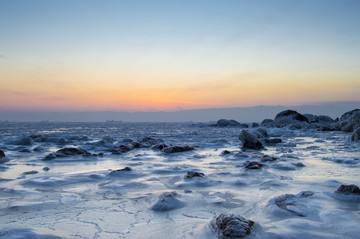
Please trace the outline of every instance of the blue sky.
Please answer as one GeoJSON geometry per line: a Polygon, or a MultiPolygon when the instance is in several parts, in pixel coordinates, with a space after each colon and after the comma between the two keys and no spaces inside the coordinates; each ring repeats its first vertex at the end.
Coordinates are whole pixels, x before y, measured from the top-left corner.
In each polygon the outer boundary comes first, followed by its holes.
{"type": "Polygon", "coordinates": [[[260,104],[279,104],[284,103],[301,104],[311,102],[340,100],[359,100],[360,72],[360,1],[339,0],[293,1],[109,1],[69,1],[63,0],[37,1],[0,0],[0,70],[1,92],[5,100],[0,104],[0,108],[17,109],[96,110],[155,110],[159,109],[237,106],[248,106],[260,104]],[[100,95],[93,102],[91,95],[100,95]]]}

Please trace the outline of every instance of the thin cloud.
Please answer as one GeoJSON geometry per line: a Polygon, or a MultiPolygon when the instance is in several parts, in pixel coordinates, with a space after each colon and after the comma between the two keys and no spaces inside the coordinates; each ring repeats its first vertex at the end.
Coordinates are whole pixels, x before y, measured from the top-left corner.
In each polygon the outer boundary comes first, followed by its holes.
{"type": "Polygon", "coordinates": [[[0,59],[3,58],[5,58],[5,55],[1,54],[0,55],[0,59]]]}

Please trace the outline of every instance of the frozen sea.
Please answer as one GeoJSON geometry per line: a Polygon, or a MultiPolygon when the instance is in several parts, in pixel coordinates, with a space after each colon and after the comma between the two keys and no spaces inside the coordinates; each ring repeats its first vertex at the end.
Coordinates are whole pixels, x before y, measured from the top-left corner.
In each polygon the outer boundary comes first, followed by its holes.
{"type": "Polygon", "coordinates": [[[271,137],[283,139],[281,143],[265,145],[263,150],[242,150],[238,136],[242,129],[235,127],[211,127],[207,124],[191,123],[128,123],[118,122],[96,123],[58,123],[42,122],[38,123],[0,123],[0,148],[6,155],[0,163],[0,238],[218,238],[218,234],[210,225],[212,220],[221,213],[233,213],[255,221],[252,233],[245,238],[307,238],[338,238],[351,239],[360,238],[360,195],[343,195],[334,193],[341,184],[354,184],[360,186],[360,144],[349,141],[350,134],[342,132],[321,132],[313,129],[291,130],[287,128],[265,128],[271,137]],[[123,149],[125,145],[135,145],[145,137],[149,137],[158,144],[195,147],[191,151],[171,153],[151,149],[152,145],[141,143],[127,152],[113,153],[115,149],[123,149]],[[91,153],[84,155],[64,155],[46,159],[45,157],[64,148],[79,148],[91,153]],[[252,160],[264,166],[257,169],[245,168],[252,160]],[[199,177],[186,178],[188,171],[198,172],[199,177]],[[166,193],[173,196],[165,198],[166,193]]]}

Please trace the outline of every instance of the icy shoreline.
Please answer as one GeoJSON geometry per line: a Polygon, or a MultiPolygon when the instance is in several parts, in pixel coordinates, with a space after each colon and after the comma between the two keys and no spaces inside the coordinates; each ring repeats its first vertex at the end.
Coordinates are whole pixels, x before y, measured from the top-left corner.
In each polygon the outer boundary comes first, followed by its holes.
{"type": "MultiPolygon", "coordinates": [[[[281,128],[264,126],[269,138],[281,138],[281,142],[273,143],[260,139],[265,148],[256,150],[242,148],[238,137],[243,129],[235,127],[214,127],[204,124],[180,123],[6,123],[0,127],[0,148],[7,156],[0,165],[0,238],[197,238],[218,238],[220,232],[210,223],[223,213],[239,215],[254,222],[246,238],[358,238],[360,231],[357,225],[360,220],[360,198],[356,195],[334,193],[343,184],[360,184],[360,144],[350,140],[351,133],[336,131],[320,131],[316,128],[285,127],[281,128]],[[43,160],[49,155],[55,157],[43,160]]],[[[256,131],[258,127],[244,129],[252,132],[256,131]]]]}

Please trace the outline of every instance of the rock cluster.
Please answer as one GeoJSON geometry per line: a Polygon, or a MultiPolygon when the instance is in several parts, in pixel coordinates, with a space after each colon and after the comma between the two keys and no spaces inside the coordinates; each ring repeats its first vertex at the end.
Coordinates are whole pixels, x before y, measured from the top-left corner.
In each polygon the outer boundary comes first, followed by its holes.
{"type": "Polygon", "coordinates": [[[222,213],[211,222],[211,225],[214,230],[217,231],[219,238],[224,239],[226,239],[244,237],[250,234],[255,223],[253,221],[240,216],[229,213],[222,213]]]}
{"type": "Polygon", "coordinates": [[[231,119],[230,120],[226,119],[221,119],[216,122],[218,123],[211,125],[214,127],[238,127],[247,128],[250,127],[246,124],[242,124],[235,120],[231,119]]]}

